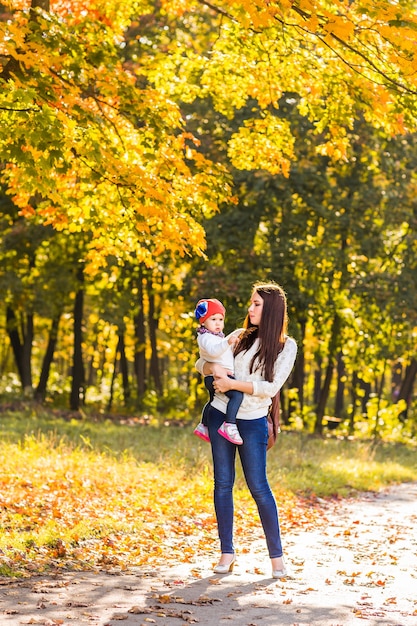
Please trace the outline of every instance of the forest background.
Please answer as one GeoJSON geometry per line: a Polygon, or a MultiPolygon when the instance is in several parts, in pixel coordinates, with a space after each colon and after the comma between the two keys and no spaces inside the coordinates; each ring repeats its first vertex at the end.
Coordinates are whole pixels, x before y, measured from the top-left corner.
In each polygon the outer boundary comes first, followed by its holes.
{"type": "Polygon", "coordinates": [[[147,421],[161,416],[168,423],[194,423],[207,396],[193,365],[197,356],[194,307],[200,297],[219,297],[227,307],[226,331],[242,325],[253,282],[273,279],[284,286],[289,302],[290,333],[300,346],[294,372],[282,392],[283,423],[290,428],[321,434],[326,426],[339,432],[413,439],[416,433],[416,405],[413,394],[416,375],[417,300],[417,204],[416,200],[417,38],[416,3],[407,1],[243,0],[139,0],[99,2],[25,0],[0,3],[0,151],[1,173],[0,218],[0,380],[2,400],[23,397],[77,412],[117,413],[147,421]]]}

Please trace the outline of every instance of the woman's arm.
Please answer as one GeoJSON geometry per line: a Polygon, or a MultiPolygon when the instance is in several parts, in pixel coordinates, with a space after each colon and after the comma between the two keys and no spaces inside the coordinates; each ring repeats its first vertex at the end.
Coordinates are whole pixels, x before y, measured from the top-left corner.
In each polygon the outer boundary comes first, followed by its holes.
{"type": "Polygon", "coordinates": [[[214,381],[214,388],[216,392],[226,393],[228,391],[232,390],[236,390],[246,394],[252,395],[254,387],[252,382],[250,381],[247,382],[228,377],[223,375],[221,376],[216,376],[213,371],[214,381]]]}
{"type": "Polygon", "coordinates": [[[279,355],[276,362],[275,369],[274,378],[272,382],[268,382],[263,380],[255,380],[253,394],[257,396],[264,396],[273,397],[282,387],[287,380],[293,368],[295,362],[297,351],[297,345],[294,339],[288,336],[283,350],[279,355]]]}
{"type": "Polygon", "coordinates": [[[223,393],[230,390],[237,390],[250,395],[269,397],[273,397],[281,388],[290,374],[294,364],[297,352],[297,345],[293,338],[288,338],[283,350],[278,357],[274,379],[272,382],[256,380],[252,381],[245,381],[229,378],[225,369],[217,364],[210,363],[201,358],[196,363],[196,369],[203,375],[213,375],[215,379],[214,389],[223,393]]]}
{"type": "Polygon", "coordinates": [[[204,376],[213,375],[214,377],[232,375],[232,372],[227,370],[227,369],[216,363],[209,362],[204,359],[200,357],[196,362],[195,366],[198,372],[204,376]]]}
{"type": "Polygon", "coordinates": [[[214,390],[223,393],[230,390],[237,390],[249,394],[253,394],[253,383],[251,382],[240,381],[229,377],[228,374],[232,374],[223,367],[217,364],[208,362],[201,358],[196,361],[196,368],[202,376],[213,375],[214,379],[214,390]]]}
{"type": "Polygon", "coordinates": [[[214,384],[214,390],[224,393],[230,390],[237,390],[249,395],[268,397],[273,397],[281,388],[289,376],[293,367],[295,361],[297,350],[297,345],[293,338],[288,338],[283,350],[280,354],[277,359],[275,370],[274,380],[270,382],[263,380],[244,381],[226,377],[221,373],[217,374],[214,370],[212,372],[215,379],[214,384]]]}

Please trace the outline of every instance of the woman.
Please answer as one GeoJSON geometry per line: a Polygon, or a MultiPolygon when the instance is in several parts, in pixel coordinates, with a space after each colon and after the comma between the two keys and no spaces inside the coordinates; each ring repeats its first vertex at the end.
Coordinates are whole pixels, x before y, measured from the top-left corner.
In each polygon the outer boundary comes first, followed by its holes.
{"type": "Polygon", "coordinates": [[[226,573],[232,571],[235,560],[233,541],[233,486],[235,478],[236,445],[228,441],[217,432],[224,421],[228,399],[224,394],[233,389],[244,393],[243,401],[237,415],[237,425],[244,441],[238,448],[244,474],[249,489],[257,505],[266,540],[269,556],[271,560],[273,578],[281,578],[287,574],[283,558],[277,507],[266,476],[266,456],[268,436],[267,416],[272,397],[280,390],[291,372],[296,358],[297,347],[294,340],[286,335],[287,323],[287,309],[285,293],[279,285],[272,283],[255,283],[244,327],[239,332],[239,339],[234,348],[235,378],[230,378],[224,368],[198,359],[196,366],[201,375],[214,375],[215,395],[211,405],[208,421],[214,468],[214,501],[222,556],[214,569],[214,573],[226,573]]]}

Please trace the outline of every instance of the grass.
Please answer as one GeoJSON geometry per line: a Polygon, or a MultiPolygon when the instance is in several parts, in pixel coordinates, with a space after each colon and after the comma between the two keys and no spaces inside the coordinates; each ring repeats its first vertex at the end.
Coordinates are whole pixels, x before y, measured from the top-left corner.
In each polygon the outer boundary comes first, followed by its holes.
{"type": "MultiPolygon", "coordinates": [[[[416,446],[411,444],[357,439],[341,438],[334,435],[317,437],[301,431],[283,431],[275,447],[268,453],[268,467],[272,483],[284,484],[286,489],[300,494],[313,493],[321,497],[336,495],[348,495],[355,491],[378,490],[393,483],[417,480],[416,446]]],[[[143,424],[142,420],[134,418],[124,423],[110,419],[96,420],[85,418],[64,419],[38,407],[27,409],[24,413],[4,412],[0,421],[0,440],[4,443],[22,443],[29,437],[38,439],[47,437],[51,450],[62,442],[85,453],[92,451],[116,460],[132,459],[139,463],[151,463],[156,466],[182,468],[186,473],[190,472],[194,475],[200,472],[211,471],[210,448],[192,435],[192,426],[169,426],[156,423],[143,424]]],[[[240,472],[237,481],[243,481],[240,472]]]]}
{"type": "MultiPolygon", "coordinates": [[[[41,571],[53,568],[117,567],[123,569],[133,565],[147,565],[166,557],[167,546],[172,558],[191,559],[202,550],[218,549],[213,509],[210,447],[192,435],[192,427],[168,426],[132,418],[126,424],[109,419],[68,418],[29,404],[23,411],[3,411],[0,421],[0,452],[4,460],[0,474],[0,575],[22,575],[32,570],[41,571]]],[[[268,469],[270,481],[278,500],[284,528],[317,520],[318,498],[351,495],[359,491],[378,490],[393,483],[417,480],[417,463],[414,445],[383,442],[376,443],[329,437],[320,438],[300,432],[283,431],[275,447],[268,454],[268,469]]],[[[252,535],[260,532],[258,519],[238,465],[236,496],[237,526],[250,527],[252,535]]]]}
{"type": "Polygon", "coordinates": [[[275,458],[270,467],[274,468],[276,460],[281,469],[283,482],[291,491],[305,493],[310,490],[320,497],[336,495],[341,496],[351,495],[356,491],[377,491],[392,484],[417,480],[417,463],[415,446],[408,444],[399,444],[390,442],[343,439],[334,436],[324,437],[316,437],[299,432],[295,433],[287,431],[283,433],[277,451],[271,450],[275,458]]]}

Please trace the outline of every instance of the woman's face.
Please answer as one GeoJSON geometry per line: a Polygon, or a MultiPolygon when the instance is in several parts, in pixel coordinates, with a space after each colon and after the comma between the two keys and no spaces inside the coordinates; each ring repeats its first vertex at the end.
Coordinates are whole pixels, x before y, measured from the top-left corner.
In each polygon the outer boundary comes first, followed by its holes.
{"type": "Polygon", "coordinates": [[[250,305],[248,309],[248,313],[251,324],[259,326],[261,320],[264,301],[256,290],[252,295],[250,302],[250,305]]]}

